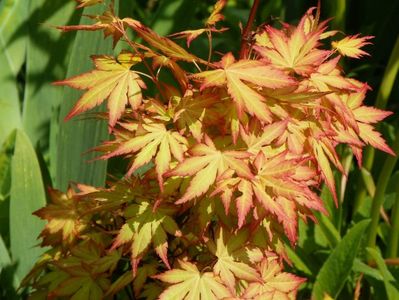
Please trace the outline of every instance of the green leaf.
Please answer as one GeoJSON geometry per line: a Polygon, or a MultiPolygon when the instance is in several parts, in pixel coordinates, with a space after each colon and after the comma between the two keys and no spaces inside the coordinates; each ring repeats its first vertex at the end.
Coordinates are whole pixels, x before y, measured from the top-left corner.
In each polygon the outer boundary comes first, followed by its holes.
{"type": "Polygon", "coordinates": [[[28,6],[25,0],[4,0],[0,2],[0,40],[1,54],[5,56],[7,61],[7,64],[10,68],[13,77],[16,77],[25,59],[26,45],[27,27],[24,26],[28,16],[28,6]]]}
{"type": "Polygon", "coordinates": [[[333,248],[341,241],[341,237],[338,231],[328,217],[327,217],[323,214],[319,213],[317,217],[318,223],[316,226],[320,227],[321,231],[327,240],[330,245],[331,248],[333,248]]]}
{"type": "Polygon", "coordinates": [[[361,170],[361,174],[363,181],[365,188],[366,186],[367,191],[371,197],[374,197],[376,187],[375,186],[374,180],[372,174],[366,169],[362,167],[361,170]]]}
{"type": "Polygon", "coordinates": [[[323,298],[326,293],[333,298],[336,298],[344,285],[352,269],[357,252],[362,238],[370,222],[369,220],[363,220],[350,229],[334,250],[332,252],[320,270],[315,282],[312,293],[312,299],[318,300],[323,298]]]}
{"type": "Polygon", "coordinates": [[[19,91],[17,85],[17,75],[25,58],[26,40],[26,29],[23,25],[27,16],[27,6],[26,1],[20,0],[4,0],[0,2],[0,64],[1,68],[0,77],[1,86],[0,101],[0,146],[13,129],[21,127],[20,104],[20,100],[19,91]]]}
{"type": "MultiPolygon", "coordinates": [[[[86,153],[92,148],[99,145],[100,143],[108,138],[107,127],[106,122],[90,119],[83,120],[76,118],[64,123],[64,119],[81,95],[81,91],[74,90],[67,87],[63,91],[63,101],[61,105],[60,112],[58,139],[57,145],[55,186],[59,189],[65,191],[70,181],[74,181],[97,186],[103,186],[105,182],[107,163],[104,161],[87,162],[99,155],[95,153],[86,153]]],[[[104,40],[102,32],[89,32],[79,31],[76,35],[71,55],[66,78],[83,73],[93,68],[92,62],[90,58],[91,54],[107,54],[111,53],[111,46],[112,41],[110,39],[104,40]]],[[[103,6],[86,7],[83,12],[84,15],[94,15],[102,13],[103,6]]],[[[93,22],[92,20],[82,17],[80,24],[89,24],[93,22]]],[[[101,108],[93,111],[99,111],[105,107],[103,105],[101,108]]],[[[116,12],[118,1],[115,1],[116,12]]]]}
{"type": "Polygon", "coordinates": [[[13,267],[11,263],[11,259],[5,244],[1,236],[0,237],[0,285],[4,291],[0,291],[0,297],[5,295],[9,299],[17,299],[15,291],[19,288],[20,282],[14,273],[13,267]]]}
{"type": "Polygon", "coordinates": [[[45,0],[31,0],[29,6],[24,3],[24,5],[29,7],[29,18],[23,26],[29,28],[29,38],[27,42],[26,65],[26,81],[23,106],[22,121],[24,129],[36,149],[38,141],[42,149],[47,151],[49,144],[49,138],[50,122],[52,114],[56,113],[56,110],[60,103],[63,95],[62,90],[52,85],[51,82],[64,77],[66,73],[67,66],[70,50],[74,35],[72,34],[66,35],[48,25],[54,25],[72,23],[79,21],[75,13],[75,5],[74,1],[56,0],[49,1],[45,0]]]}
{"type": "Polygon", "coordinates": [[[380,272],[377,270],[362,262],[360,259],[356,258],[355,258],[353,266],[353,271],[356,272],[365,274],[365,275],[380,281],[384,280],[380,272]]]}
{"type": "Polygon", "coordinates": [[[370,256],[374,259],[381,274],[382,275],[386,291],[388,298],[388,300],[395,300],[399,299],[399,294],[398,283],[388,269],[380,253],[375,249],[368,247],[367,246],[367,251],[370,256]]]}
{"type": "Polygon", "coordinates": [[[15,151],[12,159],[11,180],[10,217],[10,229],[11,251],[13,260],[17,263],[17,268],[16,273],[19,278],[23,278],[32,267],[39,256],[43,253],[44,249],[38,248],[38,242],[37,238],[45,223],[31,214],[46,204],[45,193],[41,177],[40,167],[34,150],[26,134],[22,131],[18,129],[16,138],[15,151]]]}
{"type": "Polygon", "coordinates": [[[8,265],[11,264],[11,260],[6,247],[3,240],[1,236],[0,237],[0,274],[2,269],[3,268],[8,265]]]}
{"type": "Polygon", "coordinates": [[[307,257],[305,257],[305,253],[298,248],[294,250],[288,245],[287,244],[285,248],[288,256],[288,257],[291,261],[296,269],[302,272],[308,276],[310,277],[314,274],[309,266],[307,257]]]}
{"type": "Polygon", "coordinates": [[[6,140],[3,144],[0,151],[0,235],[3,239],[3,242],[7,245],[9,245],[9,198],[11,183],[11,161],[14,147],[15,139],[15,131],[12,131],[6,140]]]}

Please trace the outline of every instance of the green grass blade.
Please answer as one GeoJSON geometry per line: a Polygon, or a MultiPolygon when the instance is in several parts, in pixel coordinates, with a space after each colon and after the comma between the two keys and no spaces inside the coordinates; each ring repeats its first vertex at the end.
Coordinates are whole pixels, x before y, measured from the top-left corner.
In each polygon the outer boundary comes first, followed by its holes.
{"type": "Polygon", "coordinates": [[[30,138],[35,149],[39,141],[42,150],[47,150],[49,146],[49,134],[51,117],[55,112],[61,101],[63,95],[62,90],[50,84],[56,80],[65,77],[70,50],[73,39],[73,34],[66,35],[49,25],[64,25],[76,21],[77,17],[73,18],[74,9],[75,3],[71,1],[57,0],[48,1],[44,0],[30,0],[29,21],[24,25],[29,27],[29,39],[27,44],[26,67],[26,81],[23,106],[23,123],[24,129],[30,138]]]}
{"type": "Polygon", "coordinates": [[[8,253],[7,249],[1,236],[0,237],[0,274],[2,269],[3,268],[8,265],[11,264],[11,259],[8,253]]]}
{"type": "Polygon", "coordinates": [[[23,278],[32,267],[39,256],[44,250],[36,246],[39,242],[37,238],[45,223],[31,213],[45,205],[45,193],[41,177],[40,167],[34,150],[27,135],[23,131],[19,130],[17,132],[14,155],[12,161],[11,179],[10,222],[10,228],[11,250],[13,260],[18,264],[16,272],[18,278],[23,278]]]}
{"type": "MultiPolygon", "coordinates": [[[[392,90],[397,74],[399,70],[399,36],[398,34],[394,47],[392,51],[386,68],[384,74],[381,84],[379,88],[375,105],[377,108],[384,109],[386,108],[388,100],[391,94],[392,90]]],[[[375,149],[369,146],[364,149],[363,166],[366,170],[371,170],[373,165],[375,153],[375,149]]],[[[354,215],[363,204],[367,194],[367,190],[364,186],[364,188],[359,188],[355,196],[354,203],[354,208],[353,213],[354,215]]],[[[362,180],[359,180],[358,184],[362,187],[362,180]]]]}
{"type": "Polygon", "coordinates": [[[318,300],[324,298],[325,294],[327,294],[335,299],[339,294],[352,269],[357,252],[362,238],[370,222],[369,220],[363,220],[350,229],[330,255],[320,270],[315,282],[312,293],[312,299],[318,300]]]}
{"type": "Polygon", "coordinates": [[[379,271],[372,267],[366,264],[359,259],[357,257],[354,261],[353,267],[353,271],[358,273],[362,273],[365,275],[377,280],[382,281],[383,281],[383,277],[379,271]]]}
{"type": "Polygon", "coordinates": [[[0,291],[0,297],[5,296],[9,299],[11,298],[16,299],[16,290],[18,289],[20,282],[14,273],[11,259],[6,246],[0,234],[0,286],[3,288],[0,291]]]}
{"type": "Polygon", "coordinates": [[[28,16],[28,6],[24,0],[4,0],[0,2],[0,45],[2,54],[6,57],[7,63],[14,77],[16,77],[25,59],[26,43],[27,27],[24,26],[28,16]]]}
{"type": "Polygon", "coordinates": [[[10,197],[11,175],[11,163],[15,140],[15,131],[13,131],[6,140],[3,144],[0,151],[0,236],[2,236],[4,242],[9,246],[9,207],[10,197]]]}
{"type": "Polygon", "coordinates": [[[328,241],[329,244],[331,248],[333,248],[340,242],[341,238],[341,237],[338,231],[334,225],[328,217],[322,214],[319,214],[317,218],[318,222],[319,223],[315,226],[319,226],[322,232],[328,241]]]}
{"type": "Polygon", "coordinates": [[[367,251],[369,255],[376,263],[378,268],[381,273],[383,278],[386,291],[388,298],[388,300],[395,300],[399,299],[399,294],[398,283],[388,269],[381,255],[376,249],[367,247],[367,251]]]}
{"type": "Polygon", "coordinates": [[[0,64],[1,68],[0,75],[1,88],[0,99],[0,146],[4,141],[13,129],[21,127],[19,92],[17,85],[17,76],[25,57],[26,30],[23,26],[27,15],[27,7],[25,1],[13,0],[4,0],[0,2],[0,64]]]}
{"type": "Polygon", "coordinates": [[[399,237],[399,185],[396,185],[396,191],[395,200],[391,213],[391,219],[390,217],[391,222],[392,222],[390,231],[388,244],[387,249],[387,257],[394,258],[398,257],[399,237]]]}
{"type": "MultiPolygon", "coordinates": [[[[63,92],[64,96],[60,111],[59,127],[57,151],[55,186],[60,189],[65,191],[70,181],[80,182],[97,186],[102,186],[105,180],[107,163],[103,161],[87,162],[94,158],[97,154],[93,153],[83,154],[100,143],[108,138],[107,127],[105,121],[93,120],[79,120],[79,117],[64,123],[64,118],[74,105],[81,94],[81,92],[66,87],[63,92]]],[[[90,56],[94,54],[107,54],[111,53],[111,39],[103,40],[103,32],[87,32],[79,31],[76,35],[68,68],[67,77],[77,75],[94,68],[90,56]]],[[[91,15],[101,14],[103,9],[102,6],[87,7],[82,14],[91,15]]],[[[93,21],[83,17],[80,24],[87,24],[93,21]]]]}
{"type": "MultiPolygon", "coordinates": [[[[370,230],[368,236],[368,247],[375,248],[378,226],[380,218],[380,211],[384,201],[386,189],[388,185],[389,180],[394,169],[398,157],[394,156],[388,155],[385,160],[384,164],[378,178],[377,184],[375,192],[373,199],[371,211],[371,221],[370,230]]],[[[399,131],[398,129],[396,136],[394,144],[392,148],[394,152],[398,155],[399,153],[399,131]]]]}
{"type": "Polygon", "coordinates": [[[310,267],[309,269],[310,264],[308,259],[304,257],[304,253],[300,253],[303,252],[299,248],[294,250],[289,246],[287,245],[285,249],[289,258],[293,264],[294,267],[305,274],[309,277],[313,276],[313,272],[312,271],[310,267]]]}

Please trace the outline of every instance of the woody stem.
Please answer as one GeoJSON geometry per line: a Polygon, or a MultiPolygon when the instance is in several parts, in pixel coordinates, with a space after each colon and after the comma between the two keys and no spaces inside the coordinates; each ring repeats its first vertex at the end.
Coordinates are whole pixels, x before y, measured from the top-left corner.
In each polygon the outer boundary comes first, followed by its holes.
{"type": "Polygon", "coordinates": [[[240,54],[240,59],[242,59],[247,58],[250,46],[249,41],[250,43],[251,35],[251,31],[254,20],[259,6],[260,0],[254,0],[247,23],[243,31],[242,36],[240,54]]]}

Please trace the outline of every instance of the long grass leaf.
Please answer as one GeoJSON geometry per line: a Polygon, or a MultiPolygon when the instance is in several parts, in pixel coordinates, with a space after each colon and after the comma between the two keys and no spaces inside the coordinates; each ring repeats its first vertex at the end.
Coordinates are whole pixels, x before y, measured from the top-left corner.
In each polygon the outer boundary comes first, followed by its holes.
{"type": "Polygon", "coordinates": [[[29,8],[29,20],[23,25],[29,28],[29,37],[27,45],[26,64],[26,80],[23,105],[23,123],[24,129],[30,138],[35,149],[39,141],[41,151],[47,151],[49,146],[49,134],[51,117],[57,110],[62,98],[62,90],[57,88],[50,83],[65,76],[73,35],[65,35],[49,25],[62,25],[76,21],[77,16],[74,16],[74,3],[70,1],[58,0],[47,1],[45,0],[31,0],[29,8]]]}
{"type": "Polygon", "coordinates": [[[363,235],[369,224],[369,220],[363,220],[350,229],[334,250],[332,252],[320,270],[315,282],[312,293],[312,299],[316,300],[323,299],[327,295],[335,299],[339,294],[351,271],[363,235]]]}
{"type": "Polygon", "coordinates": [[[397,285],[397,282],[394,277],[388,269],[381,255],[376,249],[367,247],[367,251],[370,257],[375,261],[378,268],[382,275],[387,295],[388,299],[386,300],[395,300],[399,299],[399,289],[397,285]]]}
{"type": "Polygon", "coordinates": [[[17,75],[21,67],[25,57],[26,29],[23,25],[27,16],[27,7],[25,2],[21,0],[5,0],[0,2],[0,63],[1,67],[0,78],[1,85],[0,102],[0,146],[12,130],[21,126],[19,93],[17,85],[17,75]]]}
{"type": "MultiPolygon", "coordinates": [[[[81,94],[82,93],[66,87],[63,92],[64,96],[60,111],[59,128],[57,147],[57,153],[55,187],[65,191],[70,181],[74,181],[99,186],[103,185],[106,177],[106,169],[107,165],[105,161],[87,162],[97,155],[94,153],[83,154],[98,145],[108,137],[106,124],[102,121],[98,120],[81,120],[75,118],[67,122],[63,122],[65,117],[74,105],[81,94]]],[[[79,74],[94,68],[90,59],[90,55],[97,54],[109,54],[111,51],[111,40],[104,40],[102,32],[87,32],[79,31],[76,35],[66,77],[70,77],[79,74]]],[[[92,15],[101,14],[103,8],[99,6],[85,8],[83,15],[92,15]]],[[[93,21],[82,17],[80,24],[87,24],[93,21]]]]}
{"type": "Polygon", "coordinates": [[[16,273],[19,278],[23,278],[31,268],[44,249],[37,247],[38,242],[37,238],[44,224],[40,219],[32,215],[33,212],[45,205],[45,193],[41,177],[40,167],[34,150],[27,135],[22,131],[18,129],[16,138],[15,151],[12,159],[11,182],[10,219],[10,229],[11,251],[13,260],[17,263],[17,268],[16,273]]]}

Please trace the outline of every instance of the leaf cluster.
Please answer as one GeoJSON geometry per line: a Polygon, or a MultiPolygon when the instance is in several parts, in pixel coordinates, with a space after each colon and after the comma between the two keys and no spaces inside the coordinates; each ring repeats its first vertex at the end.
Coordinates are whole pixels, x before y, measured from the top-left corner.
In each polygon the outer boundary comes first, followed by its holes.
{"type": "MultiPolygon", "coordinates": [[[[391,113],[364,105],[365,94],[370,88],[367,84],[346,76],[340,66],[343,56],[358,58],[368,53],[361,49],[372,37],[348,36],[338,40],[336,31],[327,31],[327,22],[320,22],[317,8],[309,8],[296,27],[282,22],[278,28],[265,24],[253,30],[249,51],[242,57],[236,57],[232,52],[214,53],[211,43],[214,35],[223,33],[227,29],[219,26],[226,1],[219,0],[202,28],[180,32],[170,37],[160,36],[137,20],[115,16],[112,5],[101,15],[88,16],[94,24],[57,27],[64,31],[101,31],[126,47],[117,56],[103,55],[92,56],[94,70],[55,83],[84,91],[68,115],[67,120],[107,101],[107,114],[98,114],[99,118],[106,119],[112,138],[94,149],[103,160],[119,157],[128,161],[124,177],[111,179],[105,189],[78,184],[65,194],[50,189],[52,202],[34,214],[48,222],[42,233],[42,246],[52,247],[41,258],[23,283],[33,287],[32,297],[46,295],[76,299],[96,299],[110,297],[124,291],[130,298],[128,285],[132,284],[134,297],[151,299],[293,299],[304,279],[283,271],[283,262],[290,263],[286,247],[297,245],[298,220],[316,220],[316,213],[328,213],[318,194],[322,184],[326,184],[337,204],[337,195],[333,169],[346,173],[336,150],[338,145],[349,145],[361,166],[363,147],[368,144],[390,154],[394,154],[373,126],[391,113]],[[186,38],[187,46],[202,33],[209,37],[209,58],[200,58],[175,42],[173,38],[186,38]],[[162,81],[162,74],[172,75],[173,82],[162,81]],[[135,40],[128,37],[132,30],[135,40]]],[[[78,8],[97,4],[102,1],[80,0],[78,8]]]]}

